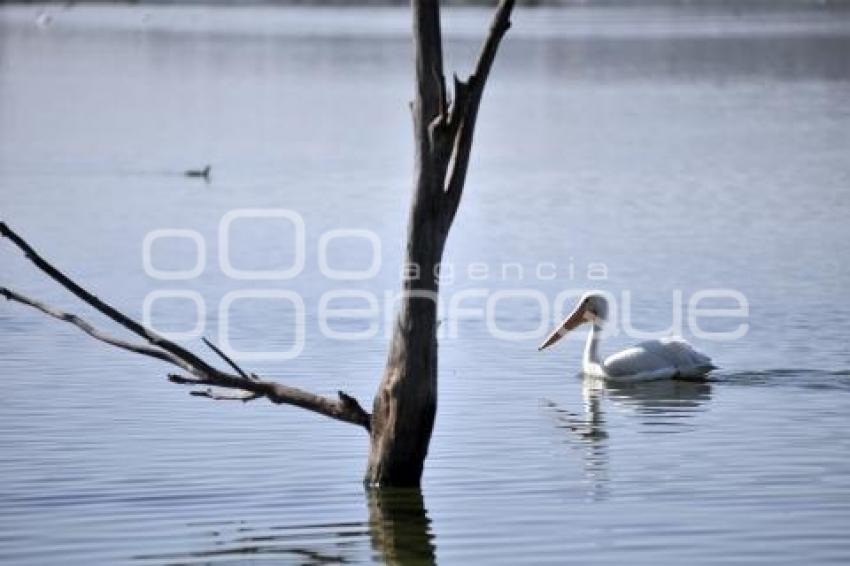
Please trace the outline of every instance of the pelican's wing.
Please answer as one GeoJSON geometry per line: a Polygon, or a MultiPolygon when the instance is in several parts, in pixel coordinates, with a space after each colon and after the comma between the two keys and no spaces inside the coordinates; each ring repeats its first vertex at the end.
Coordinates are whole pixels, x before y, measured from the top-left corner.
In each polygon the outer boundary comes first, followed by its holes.
{"type": "Polygon", "coordinates": [[[668,337],[657,340],[652,340],[641,343],[636,346],[665,360],[667,364],[676,368],[679,377],[698,377],[716,368],[709,357],[695,350],[691,344],[679,337],[668,337]]]}
{"type": "Polygon", "coordinates": [[[669,360],[651,349],[645,348],[640,344],[607,357],[603,363],[603,367],[608,380],[620,382],[630,382],[647,381],[673,378],[679,370],[669,360]]]}

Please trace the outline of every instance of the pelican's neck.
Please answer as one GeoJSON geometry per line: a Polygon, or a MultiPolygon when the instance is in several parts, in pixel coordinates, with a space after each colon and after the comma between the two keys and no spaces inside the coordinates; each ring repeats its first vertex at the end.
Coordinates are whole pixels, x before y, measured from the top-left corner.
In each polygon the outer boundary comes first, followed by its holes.
{"type": "Polygon", "coordinates": [[[601,339],[601,327],[598,323],[594,322],[588,335],[583,356],[583,370],[585,374],[594,375],[601,375],[605,373],[602,370],[599,358],[598,346],[601,339]]]}

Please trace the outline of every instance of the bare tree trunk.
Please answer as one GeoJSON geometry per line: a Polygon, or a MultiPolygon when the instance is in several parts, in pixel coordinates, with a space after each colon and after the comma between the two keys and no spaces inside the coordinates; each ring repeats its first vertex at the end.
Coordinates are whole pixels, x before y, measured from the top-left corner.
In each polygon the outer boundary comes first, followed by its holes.
{"type": "Polygon", "coordinates": [[[206,338],[205,342],[235,373],[218,369],[193,352],[165,338],[106,303],[55,268],[5,223],[0,221],[0,236],[11,240],[36,267],[79,298],[144,341],[136,344],[113,336],[77,316],[1,286],[0,295],[73,325],[101,342],[170,363],[185,373],[168,375],[173,383],[211,388],[192,390],[191,394],[216,400],[250,401],[265,398],[274,403],[295,406],[359,426],[370,432],[370,450],[365,481],[372,486],[414,486],[419,485],[435,419],[437,400],[437,296],[439,288],[438,269],[449,230],[461,199],[481,96],[501,38],[509,28],[514,0],[500,0],[473,73],[464,81],[454,77],[454,100],[448,100],[443,72],[439,6],[438,0],[411,0],[416,58],[416,94],[412,106],[416,152],[415,180],[407,234],[406,265],[416,268],[403,280],[401,301],[384,374],[374,399],[372,416],[354,398],[340,391],[334,399],[261,378],[242,369],[206,338]],[[234,393],[220,392],[220,388],[238,391],[234,393]]]}
{"type": "Polygon", "coordinates": [[[419,484],[435,418],[437,403],[437,300],[439,288],[439,268],[447,236],[458,206],[463,188],[477,112],[484,86],[500,40],[509,27],[513,1],[503,1],[499,4],[474,73],[464,82],[454,77],[455,97],[451,104],[448,100],[443,72],[439,3],[435,0],[412,0],[412,6],[416,62],[416,95],[412,105],[415,141],[415,182],[408,226],[405,278],[402,285],[403,297],[395,325],[384,375],[373,403],[370,452],[365,482],[374,485],[414,486],[419,484]]]}

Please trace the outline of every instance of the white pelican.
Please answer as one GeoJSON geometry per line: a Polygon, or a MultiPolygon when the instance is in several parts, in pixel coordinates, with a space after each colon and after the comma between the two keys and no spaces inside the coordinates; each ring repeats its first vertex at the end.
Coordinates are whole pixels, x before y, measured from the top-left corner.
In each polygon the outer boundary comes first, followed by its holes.
{"type": "Polygon", "coordinates": [[[601,294],[587,293],[582,298],[574,310],[548,337],[537,349],[542,350],[558,341],[569,331],[586,322],[592,322],[592,327],[587,340],[582,361],[582,371],[587,376],[620,382],[632,382],[679,378],[699,378],[716,368],[709,357],[697,351],[682,338],[672,337],[647,341],[612,355],[600,361],[598,349],[602,327],[607,317],[608,307],[607,301],[601,294]]]}

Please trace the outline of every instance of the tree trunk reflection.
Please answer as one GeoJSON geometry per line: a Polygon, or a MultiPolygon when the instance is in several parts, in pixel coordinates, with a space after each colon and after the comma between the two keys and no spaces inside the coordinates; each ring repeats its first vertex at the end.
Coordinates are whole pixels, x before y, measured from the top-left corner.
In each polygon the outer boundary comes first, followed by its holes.
{"type": "Polygon", "coordinates": [[[426,565],[436,564],[435,547],[429,519],[424,503],[422,492],[419,488],[372,488],[367,490],[371,542],[373,548],[381,557],[386,564],[395,565],[405,565],[409,564],[426,565]]]}

